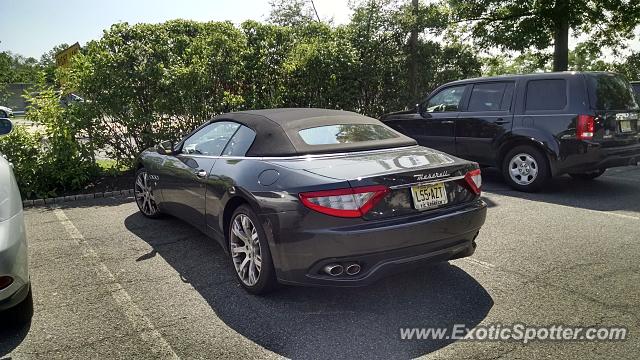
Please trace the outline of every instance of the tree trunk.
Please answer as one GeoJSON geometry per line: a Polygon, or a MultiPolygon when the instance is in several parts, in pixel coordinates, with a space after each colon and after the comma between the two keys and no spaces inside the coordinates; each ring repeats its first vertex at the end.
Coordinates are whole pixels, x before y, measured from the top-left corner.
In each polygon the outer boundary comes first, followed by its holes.
{"type": "Polygon", "coordinates": [[[569,33],[569,24],[567,3],[566,0],[556,0],[555,12],[556,14],[554,24],[554,46],[553,67],[553,71],[568,71],[568,63],[569,51],[568,47],[569,33]]]}
{"type": "Polygon", "coordinates": [[[417,102],[419,98],[418,89],[418,80],[417,82],[418,74],[418,41],[419,31],[417,19],[419,14],[419,0],[412,0],[412,8],[414,16],[414,21],[408,42],[408,48],[409,52],[408,57],[408,93],[412,102],[417,102]]]}

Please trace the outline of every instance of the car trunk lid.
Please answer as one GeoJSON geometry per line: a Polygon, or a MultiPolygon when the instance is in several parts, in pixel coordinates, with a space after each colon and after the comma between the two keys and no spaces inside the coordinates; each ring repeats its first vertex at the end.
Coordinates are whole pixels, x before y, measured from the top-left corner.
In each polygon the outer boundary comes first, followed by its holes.
{"type": "Polygon", "coordinates": [[[456,205],[474,200],[477,196],[465,182],[464,177],[468,172],[477,168],[477,164],[456,158],[441,152],[418,146],[408,148],[392,149],[382,152],[365,152],[357,154],[345,154],[340,156],[316,158],[310,161],[278,162],[282,166],[292,167],[315,174],[341,181],[348,181],[352,187],[383,185],[391,189],[364,217],[365,219],[384,218],[418,213],[456,205]],[[412,189],[422,190],[422,194],[414,194],[412,189]],[[419,207],[426,204],[424,208],[419,207]]]}

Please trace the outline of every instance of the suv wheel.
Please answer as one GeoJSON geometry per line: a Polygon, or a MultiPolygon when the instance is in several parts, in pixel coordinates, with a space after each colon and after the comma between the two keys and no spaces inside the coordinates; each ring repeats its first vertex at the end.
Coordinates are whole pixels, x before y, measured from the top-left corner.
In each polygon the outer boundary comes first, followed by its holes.
{"type": "Polygon", "coordinates": [[[600,169],[595,171],[586,173],[571,173],[569,174],[572,178],[580,180],[592,180],[604,174],[605,173],[605,169],[600,169]]]}
{"type": "Polygon", "coordinates": [[[546,156],[540,151],[534,147],[526,145],[517,146],[508,152],[504,159],[502,169],[503,175],[507,183],[513,188],[520,191],[529,192],[534,192],[539,190],[543,186],[550,176],[549,166],[546,156]]]}

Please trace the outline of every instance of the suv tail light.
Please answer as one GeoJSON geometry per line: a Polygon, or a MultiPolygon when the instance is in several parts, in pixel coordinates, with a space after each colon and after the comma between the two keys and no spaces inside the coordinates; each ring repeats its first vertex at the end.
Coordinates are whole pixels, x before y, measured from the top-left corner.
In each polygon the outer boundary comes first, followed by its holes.
{"type": "Polygon", "coordinates": [[[480,195],[481,191],[482,182],[481,171],[480,169],[476,169],[470,171],[465,174],[464,180],[465,180],[467,184],[476,195],[480,195]]]}
{"type": "Polygon", "coordinates": [[[360,217],[367,213],[378,202],[384,197],[389,190],[386,186],[370,186],[332,190],[309,192],[299,194],[302,203],[307,207],[318,212],[334,216],[352,218],[360,217]]]}
{"type": "Polygon", "coordinates": [[[592,115],[578,115],[577,119],[576,128],[576,136],[578,140],[590,140],[594,137],[595,119],[592,115]]]}

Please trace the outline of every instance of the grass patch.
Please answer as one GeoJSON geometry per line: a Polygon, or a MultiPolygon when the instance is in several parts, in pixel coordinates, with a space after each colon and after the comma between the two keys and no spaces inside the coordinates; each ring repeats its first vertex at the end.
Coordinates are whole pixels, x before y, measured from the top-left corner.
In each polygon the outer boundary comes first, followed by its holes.
{"type": "Polygon", "coordinates": [[[110,175],[117,175],[124,172],[128,172],[129,168],[123,165],[118,165],[116,161],[111,159],[96,159],[96,163],[100,169],[103,174],[110,175]]]}

